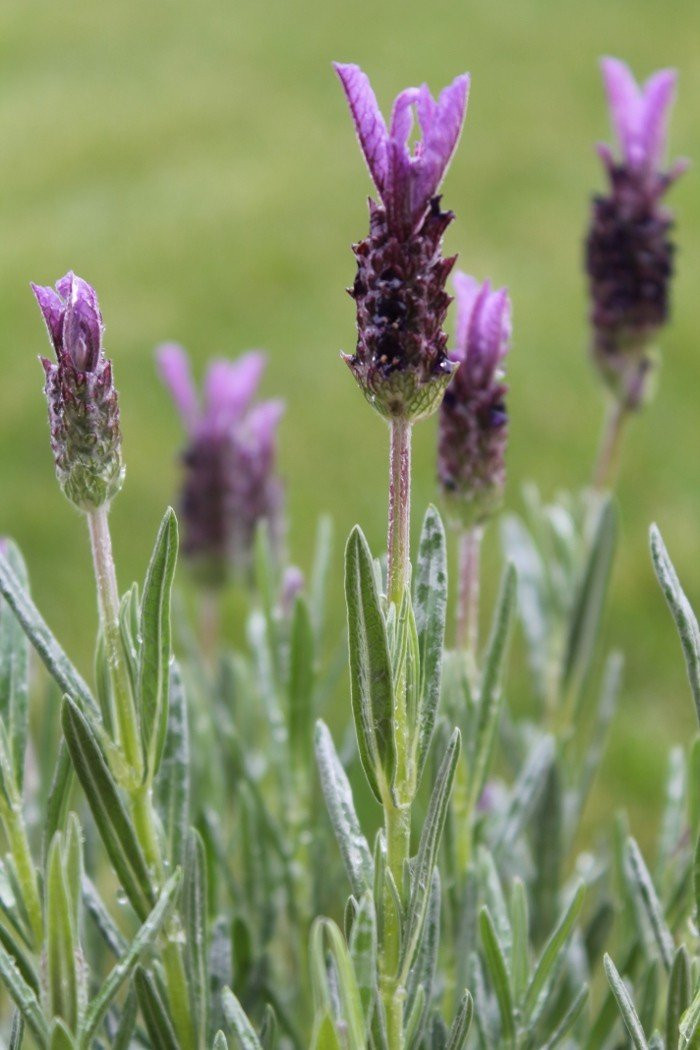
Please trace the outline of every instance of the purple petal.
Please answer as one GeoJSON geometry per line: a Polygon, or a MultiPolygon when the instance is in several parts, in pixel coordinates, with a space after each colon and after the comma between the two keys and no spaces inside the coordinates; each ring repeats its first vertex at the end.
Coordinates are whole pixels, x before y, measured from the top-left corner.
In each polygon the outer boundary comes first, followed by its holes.
{"type": "Polygon", "coordinates": [[[630,164],[636,167],[639,163],[639,149],[638,134],[641,94],[637,84],[628,66],[617,59],[606,57],[601,60],[600,64],[609,106],[612,126],[620,145],[624,159],[630,164]]]}
{"type": "Polygon", "coordinates": [[[357,65],[352,64],[334,63],[334,68],[341,82],[348,102],[358,139],[372,179],[381,196],[385,187],[388,169],[387,154],[387,131],[384,119],[380,111],[368,77],[357,65]]]}
{"type": "Polygon", "coordinates": [[[32,290],[43,316],[46,325],[50,340],[56,351],[61,348],[62,342],[64,305],[60,297],[53,288],[46,286],[40,286],[31,282],[32,290]]]}
{"type": "Polygon", "coordinates": [[[100,355],[103,326],[97,296],[91,285],[71,272],[56,283],[59,294],[64,295],[64,289],[68,288],[68,292],[63,324],[63,342],[65,350],[70,353],[77,371],[90,372],[95,371],[100,355]]]}
{"type": "Polygon", "coordinates": [[[462,129],[466,111],[470,82],[469,74],[462,74],[442,91],[436,104],[428,94],[431,104],[424,98],[420,101],[419,110],[423,133],[420,155],[420,170],[414,192],[414,211],[421,211],[438,189],[453,155],[462,129]]]}
{"type": "Polygon", "coordinates": [[[155,352],[158,370],[161,378],[170,391],[174,402],[181,416],[186,429],[191,433],[195,428],[199,415],[198,399],[192,378],[188,356],[182,346],[172,343],[168,343],[158,346],[155,352]]]}
{"type": "Polygon", "coordinates": [[[413,108],[417,103],[420,95],[424,88],[406,88],[397,97],[392,108],[392,112],[389,135],[390,139],[405,149],[414,121],[413,108]]]}
{"type": "Polygon", "coordinates": [[[453,282],[457,304],[456,346],[453,359],[462,361],[466,358],[469,332],[473,310],[482,286],[476,278],[461,271],[456,271],[453,282]]]}
{"type": "Polygon", "coordinates": [[[257,351],[250,351],[234,362],[223,359],[213,361],[207,372],[204,389],[205,413],[207,424],[216,429],[225,429],[240,417],[252,399],[260,381],[265,365],[264,355],[257,351]]]}
{"type": "Polygon", "coordinates": [[[648,164],[657,167],[662,163],[665,149],[669,112],[675,98],[677,75],[671,68],[656,72],[645,84],[643,93],[640,134],[642,148],[648,164]]]}
{"type": "Polygon", "coordinates": [[[245,427],[248,433],[255,442],[263,449],[271,449],[274,441],[276,428],[285,411],[285,403],[278,399],[259,403],[247,414],[245,427]]]}

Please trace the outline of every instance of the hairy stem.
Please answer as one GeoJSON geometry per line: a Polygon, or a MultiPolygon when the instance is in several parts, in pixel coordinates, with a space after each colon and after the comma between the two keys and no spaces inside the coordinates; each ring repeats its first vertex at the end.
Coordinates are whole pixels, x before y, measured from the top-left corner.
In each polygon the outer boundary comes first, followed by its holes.
{"type": "Polygon", "coordinates": [[[614,484],[618,468],[623,430],[623,425],[629,412],[620,401],[614,399],[610,403],[603,427],[601,440],[593,475],[593,488],[599,492],[609,488],[614,484]]]}
{"type": "Polygon", "coordinates": [[[408,582],[409,570],[410,524],[411,454],[412,425],[408,420],[394,419],[391,424],[389,497],[388,532],[388,600],[400,605],[404,589],[408,582]]]}
{"type": "Polygon", "coordinates": [[[479,639],[478,631],[480,582],[480,555],[483,527],[476,525],[462,532],[459,538],[459,587],[457,617],[456,642],[458,649],[469,654],[474,666],[476,666],[479,639]]]}

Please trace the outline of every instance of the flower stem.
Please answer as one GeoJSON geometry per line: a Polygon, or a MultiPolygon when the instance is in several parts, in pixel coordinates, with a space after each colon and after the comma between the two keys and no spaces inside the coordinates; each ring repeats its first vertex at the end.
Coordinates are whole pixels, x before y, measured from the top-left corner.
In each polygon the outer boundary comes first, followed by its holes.
{"type": "Polygon", "coordinates": [[[387,580],[389,601],[399,605],[402,599],[404,589],[408,582],[409,568],[411,461],[411,447],[412,425],[410,421],[395,418],[391,423],[388,534],[388,569],[387,580]]]}
{"type": "Polygon", "coordinates": [[[459,537],[459,586],[456,637],[457,649],[469,654],[474,667],[476,666],[479,639],[478,631],[480,582],[480,555],[483,527],[476,525],[462,532],[459,537]]]}
{"type": "MultiPolygon", "coordinates": [[[[150,784],[143,783],[144,770],[138,719],[129,673],[123,650],[119,622],[119,595],[108,521],[108,506],[104,505],[87,514],[96,580],[100,621],[104,637],[115,706],[115,724],[124,755],[135,776],[136,785],[127,789],[134,826],[149,869],[158,885],[164,882],[165,868],[158,838],[150,784]]],[[[188,986],[182,954],[179,920],[175,914],[170,919],[162,935],[162,956],[171,1014],[182,1050],[194,1050],[196,1042],[189,1006],[188,986]]]]}
{"type": "Polygon", "coordinates": [[[593,488],[599,492],[611,487],[614,483],[618,467],[624,421],[626,420],[628,412],[623,403],[614,398],[610,403],[604,424],[602,436],[593,476],[593,488]]]}

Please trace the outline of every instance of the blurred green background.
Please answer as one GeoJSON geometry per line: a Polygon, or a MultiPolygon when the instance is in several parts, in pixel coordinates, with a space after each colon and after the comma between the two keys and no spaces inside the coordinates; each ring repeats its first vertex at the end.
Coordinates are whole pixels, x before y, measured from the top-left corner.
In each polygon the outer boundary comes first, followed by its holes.
{"type": "MultiPolygon", "coordinates": [[[[509,285],[515,304],[515,343],[509,368],[511,423],[509,505],[517,508],[522,480],[532,477],[547,495],[586,482],[596,447],[604,400],[586,359],[585,291],[579,263],[589,195],[602,181],[593,143],[610,135],[596,59],[604,52],[625,57],[640,76],[664,64],[680,69],[680,93],[670,136],[672,153],[700,157],[698,9],[694,3],[597,0],[433,0],[429,3],[221,0],[104,0],[100,3],[5,0],[0,9],[0,226],[4,248],[0,257],[0,532],[15,535],[27,555],[37,601],[64,644],[88,674],[96,618],[85,525],[57,491],[50,459],[38,353],[47,351],[45,334],[27,282],[50,283],[71,267],[98,288],[121,397],[128,482],[112,513],[121,582],[141,577],[160,513],[175,491],[181,430],[153,369],[153,345],[174,338],[188,346],[200,373],[207,356],[263,346],[270,356],[263,391],[287,398],[280,457],[287,484],[292,555],[306,565],[318,512],[331,510],[340,540],[358,519],[377,548],[383,542],[387,433],[362,400],[337,355],[354,344],[353,307],[343,290],[353,279],[352,241],[364,235],[369,184],[330,60],[355,60],[367,69],[384,107],[402,86],[426,80],[435,91],[464,68],[474,77],[466,130],[445,187],[445,201],[459,216],[447,239],[466,270],[509,285]]],[[[647,551],[647,523],[658,520],[691,597],[700,605],[700,467],[697,454],[699,373],[697,280],[700,273],[700,197],[693,169],[672,192],[679,248],[673,322],[664,335],[664,363],[657,401],[628,431],[619,493],[623,536],[608,619],[610,638],[627,653],[626,690],[591,814],[625,803],[640,822],[656,803],[668,742],[686,739],[694,721],[677,640],[651,571],[647,551]]],[[[427,422],[416,433],[414,521],[434,494],[434,426],[427,422]]],[[[487,598],[498,570],[495,530],[487,541],[487,598]]],[[[334,617],[341,624],[340,592],[336,584],[334,617]]],[[[522,692],[526,675],[516,667],[513,681],[522,692]]]]}

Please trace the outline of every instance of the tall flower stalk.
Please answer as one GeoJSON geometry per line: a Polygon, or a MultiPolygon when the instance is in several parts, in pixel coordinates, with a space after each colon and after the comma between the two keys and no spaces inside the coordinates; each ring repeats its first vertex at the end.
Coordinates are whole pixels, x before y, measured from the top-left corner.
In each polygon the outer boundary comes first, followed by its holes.
{"type": "MultiPolygon", "coordinates": [[[[66,496],[86,516],[92,551],[101,633],[104,644],[110,689],[113,736],[110,747],[117,781],[127,795],[136,834],[151,879],[158,890],[165,884],[166,870],[159,839],[152,795],[155,772],[153,758],[144,747],[144,710],[138,711],[138,701],[144,702],[142,668],[136,685],[126,656],[121,619],[121,607],[108,520],[110,502],[122,486],[123,474],[117,393],[113,383],[111,362],[106,358],[102,344],[103,326],[97,295],[88,283],[70,272],[52,288],[32,285],[56,356],[56,364],[42,358],[46,379],[46,392],[57,477],[66,496]]],[[[195,1046],[178,918],[172,915],[163,933],[162,955],[173,1022],[183,1048],[195,1046]]],[[[167,683],[161,683],[160,709],[167,708],[167,683]]],[[[170,540],[170,575],[174,569],[174,541],[170,540]]],[[[173,520],[167,531],[172,534],[176,524],[173,520]]],[[[98,800],[87,796],[91,806],[98,800]]]]}
{"type": "Polygon", "coordinates": [[[614,481],[623,429],[628,416],[641,408],[650,396],[658,362],[657,336],[668,319],[670,291],[675,247],[670,236],[674,218],[662,204],[662,198],[686,165],[680,161],[663,171],[669,117],[675,96],[677,74],[669,68],[655,73],[640,87],[627,66],[617,59],[603,58],[601,65],[613,129],[621,151],[619,161],[606,144],[598,147],[609,182],[609,193],[594,196],[585,252],[590,295],[591,353],[595,365],[610,391],[612,402],[607,414],[593,478],[594,488],[604,489],[614,481]]]}
{"type": "MultiPolygon", "coordinates": [[[[441,256],[442,237],[454,214],[442,211],[437,193],[458,141],[466,110],[469,77],[460,75],[434,100],[426,85],[402,91],[395,100],[388,128],[366,75],[355,65],[339,64],[335,67],[345,92],[359,142],[380,201],[370,201],[370,235],[353,247],[358,267],[351,293],[357,309],[357,347],[345,360],[371,405],[390,422],[390,441],[387,588],[388,614],[400,622],[410,601],[411,440],[413,423],[434,413],[456,368],[447,357],[443,325],[450,300],[444,286],[455,260],[441,256]],[[420,128],[421,138],[411,151],[408,144],[415,113],[420,128]]],[[[371,747],[364,767],[383,807],[387,868],[402,910],[407,907],[405,869],[410,855],[411,809],[417,780],[412,764],[415,712],[411,710],[410,668],[407,657],[400,662],[393,677],[391,713],[386,729],[393,743],[372,769],[371,747]]],[[[384,918],[380,956],[380,978],[390,1049],[403,1047],[405,978],[401,965],[402,943],[401,925],[388,883],[384,889],[384,918]]],[[[366,726],[357,725],[361,754],[366,726]]],[[[375,742],[381,753],[385,744],[375,742]]]]}

